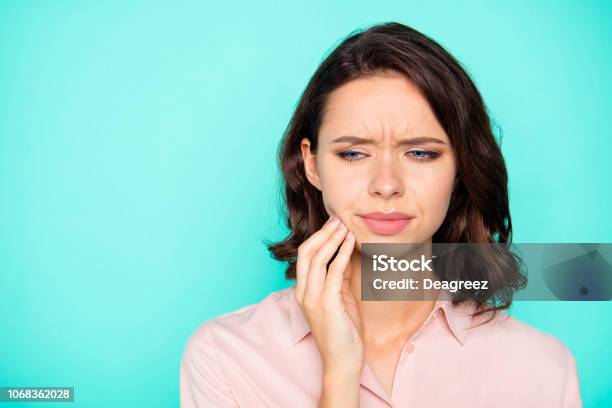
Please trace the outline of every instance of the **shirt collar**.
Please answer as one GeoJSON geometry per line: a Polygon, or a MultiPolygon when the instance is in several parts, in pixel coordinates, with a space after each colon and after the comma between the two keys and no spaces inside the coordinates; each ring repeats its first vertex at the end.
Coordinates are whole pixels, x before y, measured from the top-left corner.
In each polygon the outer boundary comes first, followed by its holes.
{"type": "MultiPolygon", "coordinates": [[[[431,318],[440,314],[438,310],[442,310],[442,314],[450,331],[455,338],[463,345],[468,334],[468,330],[471,326],[472,322],[472,314],[475,310],[473,302],[469,300],[456,305],[452,305],[452,293],[448,290],[441,291],[432,311],[426,320],[424,325],[428,324],[431,318]]],[[[290,322],[292,330],[293,343],[296,344],[308,334],[310,333],[310,327],[297,302],[295,296],[295,285],[293,285],[288,293],[289,301],[290,322]]]]}

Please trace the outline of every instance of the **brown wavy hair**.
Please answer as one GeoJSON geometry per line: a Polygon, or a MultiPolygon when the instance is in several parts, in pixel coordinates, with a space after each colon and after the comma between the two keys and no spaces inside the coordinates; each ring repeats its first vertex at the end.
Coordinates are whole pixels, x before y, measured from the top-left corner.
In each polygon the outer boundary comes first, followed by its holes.
{"type": "MultiPolygon", "coordinates": [[[[433,243],[511,243],[512,229],[507,186],[508,176],[503,156],[491,129],[491,122],[481,95],[469,75],[459,62],[434,40],[406,25],[390,22],[351,33],[324,59],[308,83],[289,122],[278,150],[279,167],[282,172],[286,223],[291,232],[283,241],[266,244],[274,259],[287,263],[285,274],[287,280],[296,279],[296,260],[298,246],[323,226],[328,217],[324,207],[321,192],[307,180],[300,148],[301,138],[308,138],[313,154],[317,149],[318,133],[328,97],[335,89],[354,79],[390,70],[401,73],[418,87],[429,103],[437,119],[447,134],[456,154],[458,166],[456,186],[452,194],[446,218],[432,238],[433,243]]],[[[483,312],[508,308],[512,301],[513,291],[525,285],[526,279],[519,268],[520,259],[508,251],[490,258],[485,277],[479,276],[472,279],[489,278],[489,291],[458,291],[453,299],[457,302],[473,298],[483,312]]]]}

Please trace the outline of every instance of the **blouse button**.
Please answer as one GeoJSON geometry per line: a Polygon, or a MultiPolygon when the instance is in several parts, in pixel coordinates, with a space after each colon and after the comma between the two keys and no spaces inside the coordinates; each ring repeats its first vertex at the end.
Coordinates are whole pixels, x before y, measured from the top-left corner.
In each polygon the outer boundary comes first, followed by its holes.
{"type": "Polygon", "coordinates": [[[406,352],[411,353],[413,353],[415,349],[415,347],[413,343],[411,342],[407,344],[406,348],[406,352]]]}

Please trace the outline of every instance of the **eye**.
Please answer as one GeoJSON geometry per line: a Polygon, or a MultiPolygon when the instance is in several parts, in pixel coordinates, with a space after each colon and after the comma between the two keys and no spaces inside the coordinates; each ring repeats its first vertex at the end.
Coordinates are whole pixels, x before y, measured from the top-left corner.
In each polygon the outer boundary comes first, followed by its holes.
{"type": "MultiPolygon", "coordinates": [[[[426,150],[412,150],[406,153],[406,154],[410,156],[417,161],[426,161],[434,159],[438,157],[439,153],[434,152],[426,150]]],[[[337,153],[337,156],[349,162],[354,162],[361,159],[363,155],[364,156],[369,156],[366,154],[361,152],[353,151],[348,150],[343,152],[337,153]]]]}
{"type": "Polygon", "coordinates": [[[439,156],[439,153],[434,152],[426,150],[412,150],[408,152],[407,153],[407,154],[417,161],[425,161],[429,160],[434,159],[439,156]]]}
{"type": "Polygon", "coordinates": [[[366,154],[360,152],[354,151],[345,151],[343,152],[337,153],[337,156],[349,162],[359,160],[359,155],[363,155],[365,156],[366,154]]]}

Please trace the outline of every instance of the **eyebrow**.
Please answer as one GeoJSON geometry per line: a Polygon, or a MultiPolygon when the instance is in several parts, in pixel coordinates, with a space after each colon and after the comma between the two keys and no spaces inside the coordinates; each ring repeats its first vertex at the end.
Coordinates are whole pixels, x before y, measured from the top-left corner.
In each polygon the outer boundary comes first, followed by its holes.
{"type": "MultiPolygon", "coordinates": [[[[446,144],[446,142],[440,139],[432,137],[416,137],[403,139],[398,140],[397,145],[413,145],[425,143],[431,143],[446,144]]],[[[355,136],[346,135],[337,138],[332,141],[332,143],[340,143],[361,144],[374,144],[373,139],[369,139],[355,136]]]]}

